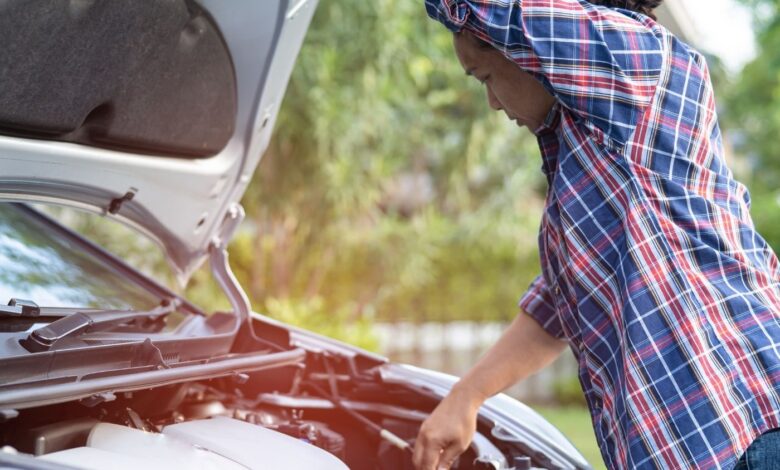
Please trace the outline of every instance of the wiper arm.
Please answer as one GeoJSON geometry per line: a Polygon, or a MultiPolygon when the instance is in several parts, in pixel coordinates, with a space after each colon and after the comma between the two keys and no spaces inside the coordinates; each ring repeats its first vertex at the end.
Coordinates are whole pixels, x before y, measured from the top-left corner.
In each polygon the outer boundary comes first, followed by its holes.
{"type": "Polygon", "coordinates": [[[13,317],[35,317],[40,315],[40,307],[35,302],[16,298],[11,298],[7,306],[0,306],[0,316],[13,317]]]}
{"type": "Polygon", "coordinates": [[[159,306],[147,311],[108,310],[92,311],[81,311],[61,318],[30,333],[27,338],[20,342],[28,351],[35,352],[48,351],[57,342],[63,339],[76,336],[88,331],[94,331],[140,319],[145,320],[158,320],[175,311],[182,304],[179,299],[175,298],[164,302],[159,306]]]}

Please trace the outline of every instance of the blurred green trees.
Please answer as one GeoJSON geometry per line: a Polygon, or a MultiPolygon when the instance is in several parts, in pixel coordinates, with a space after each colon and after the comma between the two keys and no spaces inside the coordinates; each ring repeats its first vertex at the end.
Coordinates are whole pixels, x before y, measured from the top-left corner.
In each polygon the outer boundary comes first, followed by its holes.
{"type": "Polygon", "coordinates": [[[751,212],[759,231],[776,251],[780,251],[780,51],[780,3],[776,0],[742,0],[753,8],[758,47],[758,56],[745,66],[726,93],[724,123],[733,133],[736,150],[747,156],[751,191],[753,200],[751,212]]]}
{"type": "MultiPolygon", "coordinates": [[[[230,251],[232,263],[258,311],[274,313],[280,304],[304,319],[312,305],[326,316],[338,311],[346,323],[362,318],[425,320],[506,319],[516,314],[516,302],[537,271],[536,235],[541,205],[540,161],[533,137],[488,108],[481,85],[465,76],[453,52],[451,33],[427,18],[422,2],[334,0],[320,3],[296,66],[275,130],[275,136],[243,201],[250,220],[230,251]]],[[[199,275],[190,290],[206,304],[203,293],[205,275],[199,275]]]]}

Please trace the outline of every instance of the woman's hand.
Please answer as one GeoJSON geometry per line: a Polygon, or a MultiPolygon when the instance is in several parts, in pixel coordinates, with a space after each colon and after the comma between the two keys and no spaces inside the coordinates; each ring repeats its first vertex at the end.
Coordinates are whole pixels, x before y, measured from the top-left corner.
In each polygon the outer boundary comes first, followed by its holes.
{"type": "Polygon", "coordinates": [[[520,314],[516,318],[498,341],[456,385],[422,425],[414,448],[413,463],[418,470],[437,470],[450,467],[454,461],[469,445],[476,430],[476,421],[479,408],[485,400],[550,363],[565,349],[566,343],[551,336],[529,315],[520,314]]]}
{"type": "Polygon", "coordinates": [[[457,457],[467,449],[475,433],[478,410],[484,399],[477,391],[468,388],[459,384],[454,387],[422,425],[415,444],[413,459],[413,463],[418,470],[430,470],[449,469],[457,457]]]}

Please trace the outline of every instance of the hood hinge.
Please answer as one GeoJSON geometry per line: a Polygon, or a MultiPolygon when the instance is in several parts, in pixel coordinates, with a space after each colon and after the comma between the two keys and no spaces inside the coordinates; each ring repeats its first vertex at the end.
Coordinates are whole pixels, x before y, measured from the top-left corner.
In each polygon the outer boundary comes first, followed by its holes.
{"type": "Polygon", "coordinates": [[[235,313],[242,322],[249,322],[251,310],[251,305],[247,295],[237,280],[229,264],[227,248],[238,227],[245,217],[245,211],[239,203],[232,203],[228,209],[219,232],[212,240],[209,246],[209,261],[212,273],[228,299],[235,313]]]}

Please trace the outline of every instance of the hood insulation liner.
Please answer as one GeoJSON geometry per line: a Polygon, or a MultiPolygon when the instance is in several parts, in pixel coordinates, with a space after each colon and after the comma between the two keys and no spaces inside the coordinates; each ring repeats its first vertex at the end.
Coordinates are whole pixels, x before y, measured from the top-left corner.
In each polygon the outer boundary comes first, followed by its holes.
{"type": "Polygon", "coordinates": [[[193,2],[182,0],[75,0],[66,1],[29,0],[0,2],[0,90],[0,134],[67,141],[96,146],[189,158],[212,156],[221,151],[232,136],[236,118],[236,80],[232,60],[218,29],[208,15],[193,2]]]}

